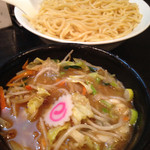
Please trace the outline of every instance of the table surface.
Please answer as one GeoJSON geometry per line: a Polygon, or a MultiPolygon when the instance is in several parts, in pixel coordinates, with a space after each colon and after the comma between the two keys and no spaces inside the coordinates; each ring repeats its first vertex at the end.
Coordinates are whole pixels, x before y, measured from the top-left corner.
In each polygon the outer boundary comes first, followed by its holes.
{"type": "MultiPolygon", "coordinates": [[[[137,36],[127,40],[120,43],[117,43],[110,45],[96,46],[105,50],[111,50],[108,52],[110,52],[118,56],[122,59],[126,61],[130,66],[134,68],[144,81],[148,88],[149,90],[150,88],[150,26],[149,28],[144,31],[144,32],[137,36]]],[[[0,66],[1,66],[10,58],[16,54],[17,54],[23,51],[26,51],[33,48],[47,44],[47,45],[53,42],[48,42],[45,40],[33,34],[21,27],[17,25],[12,15],[13,25],[11,27],[3,29],[0,30],[0,66]]],[[[145,0],[149,5],[150,5],[150,0],[145,0]]]]}

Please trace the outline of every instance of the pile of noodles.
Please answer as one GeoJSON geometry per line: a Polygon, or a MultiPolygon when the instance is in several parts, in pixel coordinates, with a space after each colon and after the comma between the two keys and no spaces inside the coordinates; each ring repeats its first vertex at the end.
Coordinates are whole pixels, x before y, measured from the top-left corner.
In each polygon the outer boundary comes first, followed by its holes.
{"type": "Polygon", "coordinates": [[[131,3],[127,0],[70,0],[44,0],[41,5],[41,9],[36,17],[32,18],[27,17],[34,28],[40,32],[51,37],[70,41],[91,42],[103,41],[115,39],[125,36],[131,32],[137,26],[143,16],[139,12],[138,4],[134,3],[131,3]]]}

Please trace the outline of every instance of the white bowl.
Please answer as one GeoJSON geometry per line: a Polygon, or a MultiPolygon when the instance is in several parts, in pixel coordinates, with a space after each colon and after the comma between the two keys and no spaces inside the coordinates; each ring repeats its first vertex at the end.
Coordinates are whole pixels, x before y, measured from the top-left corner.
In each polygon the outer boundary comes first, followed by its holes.
{"type": "Polygon", "coordinates": [[[117,39],[104,41],[94,42],[86,42],[72,41],[64,40],[52,37],[45,35],[34,29],[28,21],[23,15],[23,12],[19,9],[15,7],[14,13],[17,20],[22,26],[31,32],[39,36],[52,41],[63,43],[74,43],[90,45],[97,45],[108,44],[122,41],[133,37],[141,33],[145,30],[150,26],[150,8],[148,4],[143,0],[131,0],[129,1],[135,3],[139,6],[139,10],[140,12],[143,16],[140,23],[138,25],[132,32],[125,36],[117,39]]]}

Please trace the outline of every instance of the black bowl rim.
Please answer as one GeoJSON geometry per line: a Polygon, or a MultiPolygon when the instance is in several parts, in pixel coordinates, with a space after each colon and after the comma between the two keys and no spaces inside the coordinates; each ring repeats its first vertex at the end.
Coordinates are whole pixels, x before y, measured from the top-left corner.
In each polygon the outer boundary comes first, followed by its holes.
{"type": "MultiPolygon", "coordinates": [[[[45,48],[48,49],[52,49],[56,47],[64,46],[68,46],[76,48],[84,49],[85,48],[90,48],[92,50],[97,51],[101,53],[103,53],[114,59],[115,59],[130,70],[133,74],[138,80],[141,86],[144,90],[145,91],[145,95],[148,101],[147,100],[147,104],[149,107],[150,109],[150,95],[148,91],[148,89],[145,83],[138,73],[137,73],[135,69],[130,66],[126,61],[122,59],[118,56],[113,54],[109,51],[106,51],[102,49],[88,45],[77,44],[67,43],[68,44],[62,43],[52,44],[39,46],[32,48],[28,49],[17,54],[11,57],[4,63],[2,65],[0,68],[0,75],[3,71],[2,70],[12,62],[16,60],[16,59],[28,54],[32,52],[40,50],[45,48]]],[[[144,141],[143,139],[145,139],[145,134],[147,138],[150,133],[150,118],[147,122],[147,124],[145,124],[143,134],[142,132],[141,138],[137,141],[137,145],[141,140],[143,145],[142,147],[145,148],[150,143],[150,139],[149,142],[144,141]]],[[[150,114],[150,110],[149,108],[149,112],[150,114]]]]}
{"type": "Polygon", "coordinates": [[[30,49],[28,49],[19,53],[18,53],[11,57],[4,63],[2,65],[0,68],[0,74],[1,72],[1,71],[4,67],[8,65],[12,62],[19,57],[21,57],[29,53],[45,48],[49,48],[47,49],[54,47],[65,46],[67,45],[75,47],[80,47],[81,49],[84,48],[90,48],[90,49],[98,51],[110,56],[110,57],[114,57],[113,58],[118,60],[121,64],[124,64],[127,68],[133,72],[133,75],[134,73],[137,79],[138,77],[138,79],[141,83],[145,89],[148,97],[149,97],[150,100],[150,95],[148,91],[148,89],[145,83],[141,77],[134,68],[129,65],[126,61],[122,59],[117,55],[115,55],[108,51],[106,51],[102,49],[96,47],[88,46],[90,45],[74,44],[70,43],[66,44],[58,43],[56,44],[44,45],[35,47],[30,49]]]}

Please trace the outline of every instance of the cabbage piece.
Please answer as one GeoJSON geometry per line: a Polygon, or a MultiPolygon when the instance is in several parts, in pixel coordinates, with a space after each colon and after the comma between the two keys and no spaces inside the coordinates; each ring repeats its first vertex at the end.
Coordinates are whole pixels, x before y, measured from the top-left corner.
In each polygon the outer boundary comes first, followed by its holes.
{"type": "Polygon", "coordinates": [[[27,104],[27,112],[31,114],[35,113],[35,111],[36,113],[38,109],[42,104],[44,100],[44,98],[40,96],[34,96],[32,99],[31,98],[27,104]]]}
{"type": "Polygon", "coordinates": [[[52,143],[53,145],[53,143],[60,131],[68,129],[70,126],[69,122],[68,124],[67,122],[64,126],[60,126],[52,128],[49,130],[48,131],[47,136],[51,146],[52,143]]]}
{"type": "Polygon", "coordinates": [[[116,79],[114,74],[112,75],[107,72],[107,75],[106,73],[105,77],[103,81],[103,84],[107,86],[108,84],[108,86],[111,85],[112,87],[119,88],[123,87],[124,86],[120,83],[122,82],[120,82],[116,79]]]}
{"type": "Polygon", "coordinates": [[[73,112],[72,117],[72,121],[73,119],[74,124],[80,124],[80,123],[82,119],[86,119],[87,117],[92,118],[94,114],[93,114],[90,103],[89,102],[89,98],[88,100],[85,96],[78,93],[74,93],[72,96],[72,98],[74,105],[72,112],[73,112]]]}
{"type": "Polygon", "coordinates": [[[50,94],[46,89],[42,88],[39,88],[38,86],[37,91],[38,89],[37,94],[40,96],[45,97],[50,95],[50,94]]]}
{"type": "Polygon", "coordinates": [[[27,104],[27,111],[31,114],[32,114],[38,111],[38,109],[43,103],[45,97],[50,95],[50,94],[46,89],[42,88],[39,88],[38,86],[37,91],[37,95],[31,98],[27,104]]]}
{"type": "Polygon", "coordinates": [[[71,61],[63,61],[61,62],[60,63],[61,68],[62,67],[67,66],[71,66],[76,65],[75,62],[71,61]]]}
{"type": "Polygon", "coordinates": [[[82,147],[84,144],[85,140],[85,136],[83,134],[76,130],[73,130],[70,135],[79,145],[80,146],[82,147]]]}
{"type": "Polygon", "coordinates": [[[98,144],[92,140],[91,139],[89,136],[85,136],[86,143],[88,147],[92,150],[100,150],[100,148],[99,144],[98,144]]]}
{"type": "Polygon", "coordinates": [[[105,79],[105,77],[99,74],[97,73],[99,72],[91,72],[93,73],[89,73],[88,75],[93,78],[96,79],[96,78],[100,78],[101,80],[105,79]]]}
{"type": "Polygon", "coordinates": [[[79,83],[85,87],[88,94],[92,93],[93,91],[91,88],[91,84],[87,84],[82,81],[82,78],[85,76],[80,75],[82,76],[68,76],[70,77],[66,79],[69,81],[75,83],[79,83]]]}
{"type": "Polygon", "coordinates": [[[36,58],[26,66],[27,69],[31,69],[38,65],[40,65],[45,61],[41,59],[37,57],[38,58],[36,58]]]}
{"type": "Polygon", "coordinates": [[[76,65],[80,66],[83,70],[88,71],[89,69],[89,68],[85,63],[85,61],[77,58],[74,58],[74,60],[76,64],[76,65]]]}

